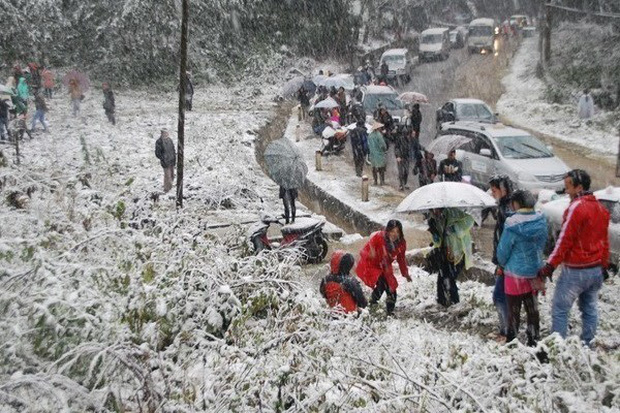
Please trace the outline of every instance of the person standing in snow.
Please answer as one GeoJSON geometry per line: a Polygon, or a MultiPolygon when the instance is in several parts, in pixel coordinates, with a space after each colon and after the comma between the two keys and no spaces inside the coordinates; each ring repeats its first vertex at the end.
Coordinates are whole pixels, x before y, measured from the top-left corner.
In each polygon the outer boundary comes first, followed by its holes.
{"type": "Polygon", "coordinates": [[[492,195],[498,202],[496,222],[493,235],[493,253],[492,262],[496,267],[495,271],[496,281],[493,293],[493,301],[498,313],[500,336],[507,337],[508,327],[508,305],[506,299],[504,288],[504,272],[502,267],[498,264],[497,255],[497,248],[504,229],[505,222],[508,216],[512,215],[510,196],[511,196],[513,186],[509,177],[500,175],[492,177],[489,183],[492,195]]]}
{"type": "Polygon", "coordinates": [[[103,107],[106,115],[110,123],[115,124],[115,99],[114,94],[108,82],[103,82],[102,87],[104,98],[103,107]]]}
{"type": "Polygon", "coordinates": [[[437,285],[437,302],[446,307],[460,302],[458,287],[456,281],[462,270],[472,267],[472,248],[471,229],[474,224],[473,218],[461,210],[453,208],[433,209],[428,219],[428,231],[432,234],[434,248],[428,256],[432,270],[438,272],[437,285]]]}
{"type": "Polygon", "coordinates": [[[420,187],[433,183],[435,178],[437,174],[437,164],[434,158],[434,154],[425,150],[424,151],[424,158],[420,162],[419,173],[418,178],[420,187]]]}
{"type": "Polygon", "coordinates": [[[298,190],[295,188],[287,189],[281,186],[280,185],[279,194],[279,198],[283,200],[285,223],[287,224],[295,222],[296,212],[296,208],[295,201],[298,196],[298,190]]]}
{"type": "Polygon", "coordinates": [[[191,79],[191,72],[187,71],[186,74],[186,81],[185,96],[186,108],[188,111],[192,111],[192,106],[194,90],[194,86],[191,79]]]}
{"type": "Polygon", "coordinates": [[[526,330],[528,346],[535,346],[540,337],[539,315],[537,297],[532,282],[543,265],[543,252],[548,236],[546,218],[540,213],[533,210],[537,199],[527,190],[517,190],[510,197],[510,201],[515,214],[506,218],[503,232],[496,250],[496,261],[503,270],[505,283],[505,295],[508,311],[508,317],[506,341],[509,342],[515,339],[519,331],[521,304],[525,307],[527,318],[527,326],[526,330]]]}
{"type": "Polygon", "coordinates": [[[42,85],[44,89],[44,94],[48,99],[52,99],[53,93],[53,89],[55,85],[54,75],[52,71],[47,67],[43,67],[41,73],[42,85]]]}
{"type": "Polygon", "coordinates": [[[308,92],[303,85],[302,85],[298,91],[297,94],[297,98],[300,104],[301,114],[301,120],[305,120],[308,116],[308,112],[310,104],[310,99],[308,93],[308,92]]]}
{"type": "Polygon", "coordinates": [[[394,275],[392,264],[395,259],[398,263],[401,274],[407,281],[411,281],[408,270],[405,254],[407,246],[405,240],[401,222],[397,220],[390,220],[384,230],[373,233],[367,243],[360,252],[360,260],[356,269],[357,276],[368,286],[373,289],[370,301],[371,306],[377,304],[385,291],[386,295],[386,309],[388,315],[393,315],[397,298],[397,292],[398,282],[394,275]]]}
{"type": "Polygon", "coordinates": [[[174,172],[174,168],[176,164],[176,153],[174,144],[170,137],[167,129],[162,129],[160,137],[157,140],[155,146],[155,155],[160,161],[160,163],[164,171],[164,192],[168,192],[171,188],[175,177],[174,172]]]}
{"type": "Polygon", "coordinates": [[[9,109],[8,100],[0,97],[0,140],[5,140],[8,136],[8,129],[9,109]]]}
{"type": "Polygon", "coordinates": [[[419,140],[420,130],[421,125],[422,121],[422,116],[419,104],[415,103],[412,108],[409,119],[411,129],[415,132],[415,138],[419,140]]]}
{"type": "Polygon", "coordinates": [[[36,122],[38,119],[43,126],[45,132],[49,131],[48,130],[47,124],[45,120],[45,114],[48,109],[42,92],[39,89],[35,94],[35,100],[34,98],[35,108],[35,113],[32,119],[31,132],[35,131],[36,122]]]}
{"type": "Polygon", "coordinates": [[[79,114],[81,102],[84,98],[83,93],[78,81],[75,79],[70,79],[68,86],[70,99],[72,104],[73,116],[75,117],[79,114]]]}
{"type": "Polygon", "coordinates": [[[399,190],[403,191],[410,188],[407,186],[410,163],[411,144],[408,135],[407,130],[401,130],[394,135],[394,152],[397,164],[399,183],[399,190]]]}
{"type": "Polygon", "coordinates": [[[594,113],[594,104],[593,99],[589,92],[589,89],[584,89],[583,94],[580,98],[578,104],[578,114],[581,119],[588,119],[592,117],[594,113]]]}
{"type": "Polygon", "coordinates": [[[550,278],[557,266],[563,263],[561,274],[556,285],[552,303],[552,326],[551,331],[559,333],[564,339],[567,335],[569,314],[574,301],[578,299],[582,322],[581,340],[588,346],[595,337],[598,321],[598,312],[597,308],[598,294],[604,280],[607,276],[609,261],[609,242],[608,231],[610,215],[606,208],[596,199],[590,190],[591,178],[585,170],[575,169],[568,172],[564,179],[565,190],[571,200],[569,206],[564,212],[562,227],[554,249],[545,265],[537,274],[543,278],[550,278]]]}
{"type": "Polygon", "coordinates": [[[352,130],[349,135],[350,139],[354,162],[356,176],[360,177],[362,176],[365,157],[368,153],[368,135],[365,123],[363,120],[357,121],[355,129],[352,130]]]}
{"type": "Polygon", "coordinates": [[[320,286],[320,293],[326,300],[330,307],[340,307],[344,312],[349,313],[357,311],[367,306],[367,302],[360,285],[358,281],[349,275],[354,263],[354,259],[353,255],[342,250],[337,250],[332,255],[330,266],[330,274],[322,279],[320,286]]]}
{"type": "Polygon", "coordinates": [[[462,182],[462,166],[461,162],[456,159],[456,150],[452,149],[449,153],[447,158],[441,161],[439,165],[439,171],[438,171],[442,181],[462,182]]]}
{"type": "Polygon", "coordinates": [[[28,85],[24,76],[20,76],[17,82],[17,95],[16,97],[19,101],[24,107],[22,111],[17,110],[18,113],[22,113],[26,114],[28,110],[28,100],[30,96],[30,93],[28,85]]]}
{"type": "Polygon", "coordinates": [[[372,126],[370,135],[368,137],[369,159],[372,166],[372,172],[374,184],[384,185],[385,177],[386,163],[387,145],[382,132],[383,124],[375,121],[372,126]]]}

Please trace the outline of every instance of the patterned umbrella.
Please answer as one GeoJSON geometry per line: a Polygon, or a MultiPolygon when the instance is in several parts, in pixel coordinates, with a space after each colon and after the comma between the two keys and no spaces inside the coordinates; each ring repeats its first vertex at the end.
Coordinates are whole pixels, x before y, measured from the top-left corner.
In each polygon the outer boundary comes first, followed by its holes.
{"type": "Polygon", "coordinates": [[[71,80],[75,79],[78,84],[83,92],[86,92],[90,87],[90,81],[87,75],[83,73],[76,70],[72,70],[66,74],[63,78],[63,83],[67,88],[71,80]]]}
{"type": "Polygon", "coordinates": [[[443,135],[430,142],[425,148],[428,152],[432,153],[437,156],[441,154],[447,155],[451,150],[455,149],[460,146],[471,141],[471,138],[465,136],[459,135],[443,135]]]}
{"type": "Polygon", "coordinates": [[[299,188],[303,185],[306,176],[308,172],[308,168],[304,161],[301,153],[288,138],[281,138],[270,143],[265,150],[264,157],[267,168],[268,174],[277,184],[287,189],[299,188]]]}
{"type": "Polygon", "coordinates": [[[429,103],[428,99],[424,94],[416,92],[403,92],[399,97],[399,98],[402,102],[409,103],[429,103]]]}

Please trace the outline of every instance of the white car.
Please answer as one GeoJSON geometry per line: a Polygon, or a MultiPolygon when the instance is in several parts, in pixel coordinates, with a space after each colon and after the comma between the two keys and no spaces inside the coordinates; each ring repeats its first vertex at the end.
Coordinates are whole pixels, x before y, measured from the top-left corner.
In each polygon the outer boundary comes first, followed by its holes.
{"type": "MultiPolygon", "coordinates": [[[[608,188],[594,192],[595,197],[605,206],[610,213],[611,217],[609,228],[609,234],[610,250],[613,263],[618,263],[620,256],[620,187],[608,187],[608,188]]],[[[557,240],[562,224],[564,212],[570,203],[570,199],[568,195],[560,195],[556,196],[552,196],[550,201],[545,203],[539,202],[536,207],[546,216],[548,222],[550,246],[549,252],[557,240]]]]}
{"type": "MultiPolygon", "coordinates": [[[[500,174],[506,175],[515,183],[518,188],[529,190],[535,194],[544,188],[556,191],[564,189],[563,177],[570,169],[564,162],[553,154],[550,148],[526,131],[506,126],[500,123],[486,123],[462,121],[442,123],[439,135],[459,135],[471,139],[460,144],[456,148],[456,158],[463,163],[463,175],[469,175],[473,184],[484,189],[488,189],[488,182],[492,176],[500,174]]],[[[438,162],[442,160],[442,156],[435,154],[438,162]]]]}

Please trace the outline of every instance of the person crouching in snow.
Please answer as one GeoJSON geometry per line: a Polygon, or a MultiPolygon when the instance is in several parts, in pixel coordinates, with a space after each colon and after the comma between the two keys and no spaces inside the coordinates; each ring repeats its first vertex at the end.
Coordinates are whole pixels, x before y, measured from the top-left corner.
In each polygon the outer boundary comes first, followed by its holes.
{"type": "Polygon", "coordinates": [[[373,290],[370,301],[371,306],[376,304],[385,291],[387,297],[386,302],[387,314],[392,315],[395,307],[398,283],[393,272],[392,263],[396,258],[402,276],[411,282],[405,257],[406,245],[401,222],[397,220],[390,220],[387,224],[385,230],[376,232],[371,235],[370,239],[360,252],[360,260],[356,269],[356,273],[363,282],[373,290]]]}
{"type": "Polygon", "coordinates": [[[536,202],[535,197],[527,190],[517,190],[510,197],[512,208],[516,213],[506,219],[503,231],[496,252],[498,265],[502,267],[505,276],[504,281],[504,287],[508,309],[507,342],[512,341],[518,335],[520,320],[520,310],[523,302],[527,316],[527,344],[534,347],[539,339],[539,313],[536,292],[533,288],[532,282],[537,276],[538,271],[543,267],[543,252],[548,236],[546,220],[544,216],[533,209],[536,202]]]}
{"type": "Polygon", "coordinates": [[[354,264],[354,258],[350,253],[346,253],[342,250],[338,250],[333,253],[330,264],[330,274],[322,279],[320,286],[321,295],[325,298],[330,307],[339,307],[346,313],[351,313],[367,306],[367,302],[360,285],[358,281],[351,277],[349,273],[354,264]]]}

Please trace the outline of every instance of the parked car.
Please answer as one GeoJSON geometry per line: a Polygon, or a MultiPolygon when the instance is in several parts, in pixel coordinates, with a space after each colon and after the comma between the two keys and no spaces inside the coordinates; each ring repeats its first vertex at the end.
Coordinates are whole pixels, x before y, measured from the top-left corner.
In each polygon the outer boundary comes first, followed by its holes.
{"type": "Polygon", "coordinates": [[[454,49],[459,49],[463,47],[464,47],[464,40],[462,35],[460,31],[455,29],[449,32],[450,37],[451,47],[454,49]]]}
{"type": "MultiPolygon", "coordinates": [[[[500,123],[490,124],[475,122],[448,122],[441,126],[440,135],[460,135],[470,138],[470,141],[462,143],[457,147],[456,156],[463,164],[463,175],[471,176],[471,182],[480,188],[488,189],[488,183],[491,177],[498,174],[507,175],[520,188],[529,190],[536,194],[542,189],[550,189],[555,191],[563,189],[563,177],[570,169],[564,162],[553,154],[550,148],[526,131],[506,126],[500,123]]],[[[438,162],[442,160],[442,156],[435,156],[438,162]]]]}
{"type": "Polygon", "coordinates": [[[405,115],[405,108],[403,102],[398,98],[398,94],[391,86],[385,86],[369,85],[361,88],[360,91],[362,96],[361,100],[362,106],[371,124],[372,117],[380,102],[385,108],[386,108],[397,124],[401,123],[405,115]]]}
{"type": "Polygon", "coordinates": [[[460,121],[469,120],[493,123],[498,122],[497,117],[486,103],[477,99],[453,99],[447,102],[436,111],[436,127],[438,131],[442,123],[454,121],[460,121]]]}
{"type": "Polygon", "coordinates": [[[419,55],[419,61],[421,62],[433,59],[444,60],[449,57],[450,49],[451,48],[450,43],[449,28],[432,28],[423,31],[420,36],[419,55]]]}
{"type": "MultiPolygon", "coordinates": [[[[611,217],[608,235],[609,233],[610,250],[613,263],[617,265],[620,258],[620,187],[608,187],[608,188],[594,192],[595,197],[601,202],[610,213],[611,217]]],[[[563,219],[563,215],[570,202],[568,195],[555,195],[552,200],[543,204],[537,204],[538,209],[547,217],[549,233],[548,253],[550,253],[559,235],[563,219]]]]}
{"type": "Polygon", "coordinates": [[[413,72],[413,66],[411,57],[408,49],[402,48],[397,49],[389,49],[382,54],[379,64],[380,66],[385,62],[388,66],[388,76],[387,74],[388,81],[392,81],[396,80],[397,83],[407,83],[411,80],[411,76],[413,72]]]}
{"type": "Polygon", "coordinates": [[[467,44],[468,50],[470,53],[481,52],[481,53],[485,52],[494,53],[495,39],[499,32],[499,27],[495,20],[490,18],[480,18],[472,21],[469,25],[468,31],[469,33],[467,44]]]}

